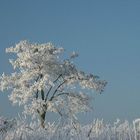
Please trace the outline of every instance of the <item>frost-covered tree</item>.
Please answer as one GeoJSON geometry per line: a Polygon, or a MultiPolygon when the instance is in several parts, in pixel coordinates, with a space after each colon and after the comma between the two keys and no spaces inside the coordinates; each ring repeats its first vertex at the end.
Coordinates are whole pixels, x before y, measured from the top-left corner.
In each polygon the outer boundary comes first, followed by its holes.
{"type": "Polygon", "coordinates": [[[107,82],[100,80],[98,76],[90,74],[86,74],[86,73],[80,70],[73,64],[72,60],[78,56],[74,51],[68,59],[64,59],[62,56],[64,49],[62,48],[58,48],[54,47],[51,43],[43,44],[32,44],[27,41],[21,41],[14,47],[7,48],[5,52],[15,53],[17,57],[14,60],[12,59],[9,60],[13,67],[15,72],[9,76],[4,74],[0,78],[0,88],[2,91],[6,89],[11,91],[9,98],[14,104],[17,103],[24,106],[24,113],[30,114],[33,116],[39,116],[42,128],[46,127],[45,126],[45,118],[47,112],[57,112],[60,116],[72,119],[75,118],[75,114],[80,112],[84,112],[88,110],[90,106],[89,105],[89,95],[85,93],[84,89],[88,89],[98,91],[100,94],[103,90],[107,82]]]}

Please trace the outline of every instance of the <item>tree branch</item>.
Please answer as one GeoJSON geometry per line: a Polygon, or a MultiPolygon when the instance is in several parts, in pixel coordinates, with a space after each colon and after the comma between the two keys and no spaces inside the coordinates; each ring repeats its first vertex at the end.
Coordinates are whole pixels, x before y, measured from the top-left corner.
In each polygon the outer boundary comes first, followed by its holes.
{"type": "Polygon", "coordinates": [[[56,79],[56,80],[53,81],[53,83],[57,82],[62,75],[61,73],[56,79]]]}
{"type": "Polygon", "coordinates": [[[68,80],[66,80],[64,81],[59,85],[58,86],[54,92],[52,96],[49,101],[53,101],[52,100],[54,97],[59,88],[68,80]]]}
{"type": "MultiPolygon", "coordinates": [[[[52,86],[51,86],[48,91],[45,98],[45,102],[46,102],[49,94],[52,88],[52,86]]],[[[60,79],[58,78],[62,77],[62,74],[61,74],[56,78],[57,79],[52,82],[55,83],[60,79]]]]}
{"type": "Polygon", "coordinates": [[[44,92],[45,91],[41,90],[41,97],[43,101],[45,97],[44,96],[44,92]]]}
{"type": "Polygon", "coordinates": [[[52,86],[51,86],[48,91],[45,98],[45,102],[46,102],[49,94],[52,88],[52,86]]]}
{"type": "MultiPolygon", "coordinates": [[[[38,97],[38,89],[37,89],[35,98],[37,99],[38,97]]],[[[40,76],[39,75],[35,81],[37,82],[39,80],[40,76]]]]}
{"type": "Polygon", "coordinates": [[[38,88],[37,90],[35,98],[36,97],[37,100],[38,96],[38,88]]]}

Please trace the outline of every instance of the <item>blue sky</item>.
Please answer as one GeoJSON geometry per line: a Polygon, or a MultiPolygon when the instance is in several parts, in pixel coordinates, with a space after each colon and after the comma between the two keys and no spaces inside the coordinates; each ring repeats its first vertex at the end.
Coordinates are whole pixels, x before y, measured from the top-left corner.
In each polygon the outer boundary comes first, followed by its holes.
{"type": "MultiPolygon", "coordinates": [[[[39,42],[37,43],[51,42],[57,45],[65,48],[67,54],[74,50],[79,53],[79,58],[76,59],[76,63],[81,69],[95,74],[108,81],[108,84],[103,95],[98,95],[94,94],[94,100],[93,104],[94,108],[94,113],[80,117],[87,122],[93,118],[103,118],[107,121],[114,121],[116,118],[132,120],[136,118],[140,117],[140,113],[139,109],[140,105],[140,36],[140,0],[134,0],[133,1],[127,0],[72,0],[58,0],[60,1],[52,0],[26,0],[22,1],[16,0],[12,1],[2,0],[0,2],[0,61],[1,65],[0,72],[2,75],[2,72],[8,73],[12,72],[12,68],[8,62],[8,60],[11,56],[5,53],[5,48],[6,48],[17,43],[21,40],[27,39],[31,42],[39,42]]],[[[9,116],[14,117],[19,110],[18,107],[12,107],[7,98],[7,94],[0,94],[0,115],[9,116]]]]}

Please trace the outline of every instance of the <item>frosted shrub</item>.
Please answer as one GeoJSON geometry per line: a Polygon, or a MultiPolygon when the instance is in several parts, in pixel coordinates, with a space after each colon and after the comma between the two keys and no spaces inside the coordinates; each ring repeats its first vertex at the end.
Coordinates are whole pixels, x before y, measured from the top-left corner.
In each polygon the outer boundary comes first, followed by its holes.
{"type": "Polygon", "coordinates": [[[134,132],[135,138],[136,140],[140,140],[140,119],[137,119],[133,121],[134,128],[135,134],[134,132]]]}
{"type": "Polygon", "coordinates": [[[47,123],[46,125],[46,129],[41,128],[38,124],[40,122],[36,122],[28,124],[23,120],[17,121],[16,126],[14,129],[7,129],[7,131],[4,136],[1,133],[1,140],[140,140],[139,138],[139,134],[138,130],[140,129],[140,125],[136,125],[139,123],[138,119],[134,121],[133,120],[133,124],[131,124],[127,121],[125,121],[122,123],[119,121],[114,122],[114,124],[107,124],[102,120],[97,120],[99,119],[95,120],[90,124],[88,125],[83,125],[83,126],[79,124],[78,123],[74,125],[71,123],[63,125],[60,122],[56,124],[57,123],[47,123]]]}
{"type": "Polygon", "coordinates": [[[3,136],[4,138],[7,134],[8,132],[8,135],[11,130],[13,131],[15,129],[16,125],[16,121],[17,120],[13,119],[10,120],[3,117],[0,117],[0,135],[1,137],[0,138],[3,140],[3,136]]]}

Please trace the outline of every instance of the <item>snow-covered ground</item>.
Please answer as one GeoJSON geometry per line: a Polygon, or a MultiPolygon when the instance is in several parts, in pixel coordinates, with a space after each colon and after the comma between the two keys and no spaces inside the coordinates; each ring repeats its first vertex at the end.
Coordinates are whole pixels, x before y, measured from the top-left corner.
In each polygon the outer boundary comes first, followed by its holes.
{"type": "Polygon", "coordinates": [[[112,124],[105,124],[103,120],[95,120],[90,124],[82,126],[77,123],[72,123],[68,125],[60,123],[59,124],[51,123],[46,124],[46,128],[44,129],[40,128],[38,123],[36,122],[28,124],[23,120],[19,120],[15,122],[15,120],[7,120],[0,118],[0,140],[140,140],[140,119],[137,119],[130,123],[127,121],[122,122],[124,123],[120,123],[120,120],[118,120],[112,124]]]}

